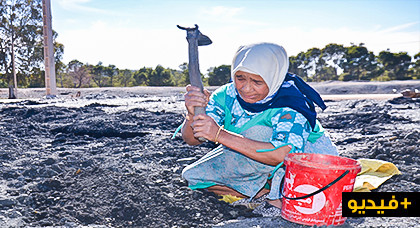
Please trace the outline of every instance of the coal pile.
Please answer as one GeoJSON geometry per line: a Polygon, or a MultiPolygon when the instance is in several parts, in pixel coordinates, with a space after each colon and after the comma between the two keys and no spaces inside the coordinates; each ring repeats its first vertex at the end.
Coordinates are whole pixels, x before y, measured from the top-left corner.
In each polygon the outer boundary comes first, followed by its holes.
{"type": "MultiPolygon", "coordinates": [[[[118,109],[128,105],[123,102],[115,102],[118,96],[101,94],[96,97],[81,98],[80,101],[89,100],[88,104],[77,107],[63,105],[66,101],[31,100],[0,104],[0,227],[55,226],[137,227],[207,227],[236,219],[258,218],[246,209],[233,207],[219,200],[217,196],[204,191],[191,191],[181,176],[182,169],[216,146],[212,143],[205,143],[197,147],[192,147],[185,144],[179,135],[171,140],[173,132],[183,121],[181,98],[174,99],[170,98],[153,99],[149,108],[143,104],[125,109],[118,109]],[[156,108],[156,104],[169,102],[181,108],[174,110],[164,107],[156,108]]],[[[393,177],[375,191],[420,191],[419,158],[420,149],[419,112],[420,100],[399,98],[388,101],[360,100],[327,101],[328,109],[318,116],[338,146],[343,156],[354,158],[373,158],[394,162],[403,174],[393,177]]],[[[360,220],[350,218],[346,224],[352,226],[360,225],[360,220]]]]}

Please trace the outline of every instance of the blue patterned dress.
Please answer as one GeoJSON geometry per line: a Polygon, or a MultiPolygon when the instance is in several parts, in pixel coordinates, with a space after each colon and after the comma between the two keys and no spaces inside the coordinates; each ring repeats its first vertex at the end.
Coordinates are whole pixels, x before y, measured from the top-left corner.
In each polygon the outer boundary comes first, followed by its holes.
{"type": "MultiPolygon", "coordinates": [[[[318,122],[316,128],[317,132],[313,131],[307,120],[303,115],[292,109],[287,107],[270,109],[259,113],[250,113],[242,108],[236,98],[236,91],[233,82],[217,89],[212,95],[206,109],[206,113],[211,117],[220,125],[225,125],[225,129],[242,135],[247,138],[270,143],[277,148],[287,145],[293,146],[291,152],[296,153],[316,153],[337,155],[337,150],[318,122]]],[[[229,187],[248,197],[252,198],[265,186],[269,177],[272,181],[268,199],[280,199],[280,184],[284,174],[284,167],[267,165],[249,158],[238,152],[232,150],[225,146],[220,145],[197,161],[185,167],[182,173],[183,177],[187,180],[191,189],[201,189],[210,187],[216,185],[221,185],[229,187]]],[[[262,153],[272,150],[259,150],[262,153]]],[[[294,86],[286,84],[283,86],[294,86]]]]}

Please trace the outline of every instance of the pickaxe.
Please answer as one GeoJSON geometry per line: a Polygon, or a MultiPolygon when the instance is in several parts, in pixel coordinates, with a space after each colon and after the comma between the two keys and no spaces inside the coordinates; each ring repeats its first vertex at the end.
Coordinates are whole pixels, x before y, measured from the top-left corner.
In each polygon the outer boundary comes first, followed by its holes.
{"type": "MultiPolygon", "coordinates": [[[[177,25],[178,28],[187,31],[188,50],[189,56],[189,68],[188,66],[189,72],[190,84],[199,88],[203,93],[203,84],[201,79],[201,75],[199,69],[198,46],[202,46],[211,44],[212,42],[209,37],[202,34],[198,29],[198,25],[196,23],[194,28],[180,27],[182,26],[177,25]]],[[[195,115],[201,114],[205,114],[205,107],[194,107],[194,111],[195,115]]],[[[206,140],[200,137],[199,141],[204,141],[206,140]]]]}

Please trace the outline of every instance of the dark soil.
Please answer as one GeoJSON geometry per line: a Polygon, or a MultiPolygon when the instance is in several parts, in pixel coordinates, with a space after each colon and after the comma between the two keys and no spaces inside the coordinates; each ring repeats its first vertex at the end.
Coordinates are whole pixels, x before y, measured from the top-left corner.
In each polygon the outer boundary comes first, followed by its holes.
{"type": "MultiPolygon", "coordinates": [[[[59,105],[66,101],[51,102],[47,100],[23,101],[0,105],[0,226],[20,227],[33,226],[70,226],[97,225],[109,227],[209,227],[228,220],[255,217],[251,212],[243,208],[235,208],[219,200],[217,196],[207,192],[190,190],[181,176],[182,169],[213,148],[215,144],[207,143],[197,147],[186,146],[179,135],[171,140],[172,133],[182,122],[182,98],[178,97],[173,102],[180,108],[176,110],[134,108],[120,111],[116,108],[126,104],[91,103],[80,107],[70,107],[59,105]]],[[[327,101],[328,109],[319,115],[320,120],[338,146],[343,156],[354,158],[373,158],[394,162],[403,174],[395,176],[374,191],[399,191],[416,192],[420,191],[419,157],[420,153],[419,110],[420,100],[397,98],[389,101],[359,100],[327,101]]],[[[100,99],[110,100],[120,99],[109,95],[100,99]]],[[[166,102],[163,98],[157,102],[166,102]]]]}
{"type": "Polygon", "coordinates": [[[338,147],[341,155],[355,159],[364,158],[377,159],[391,162],[395,164],[402,173],[402,174],[393,177],[382,185],[375,191],[404,192],[420,192],[420,174],[419,170],[420,158],[420,99],[409,99],[401,97],[386,101],[357,100],[334,102],[335,101],[326,102],[329,107],[325,113],[320,113],[320,120],[323,125],[331,134],[334,141],[338,147]]]}

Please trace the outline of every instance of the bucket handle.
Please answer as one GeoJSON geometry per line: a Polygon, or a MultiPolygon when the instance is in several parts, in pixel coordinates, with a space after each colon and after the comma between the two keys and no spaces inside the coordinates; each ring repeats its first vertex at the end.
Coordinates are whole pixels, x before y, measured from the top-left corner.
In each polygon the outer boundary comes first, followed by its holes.
{"type": "Polygon", "coordinates": [[[294,198],[288,197],[283,194],[283,191],[281,191],[281,195],[285,198],[291,200],[298,200],[308,198],[321,192],[327,189],[333,185],[340,180],[350,172],[351,171],[347,170],[345,172],[338,177],[333,181],[327,185],[322,188],[317,190],[317,191],[310,193],[310,194],[299,197],[294,198]]]}

